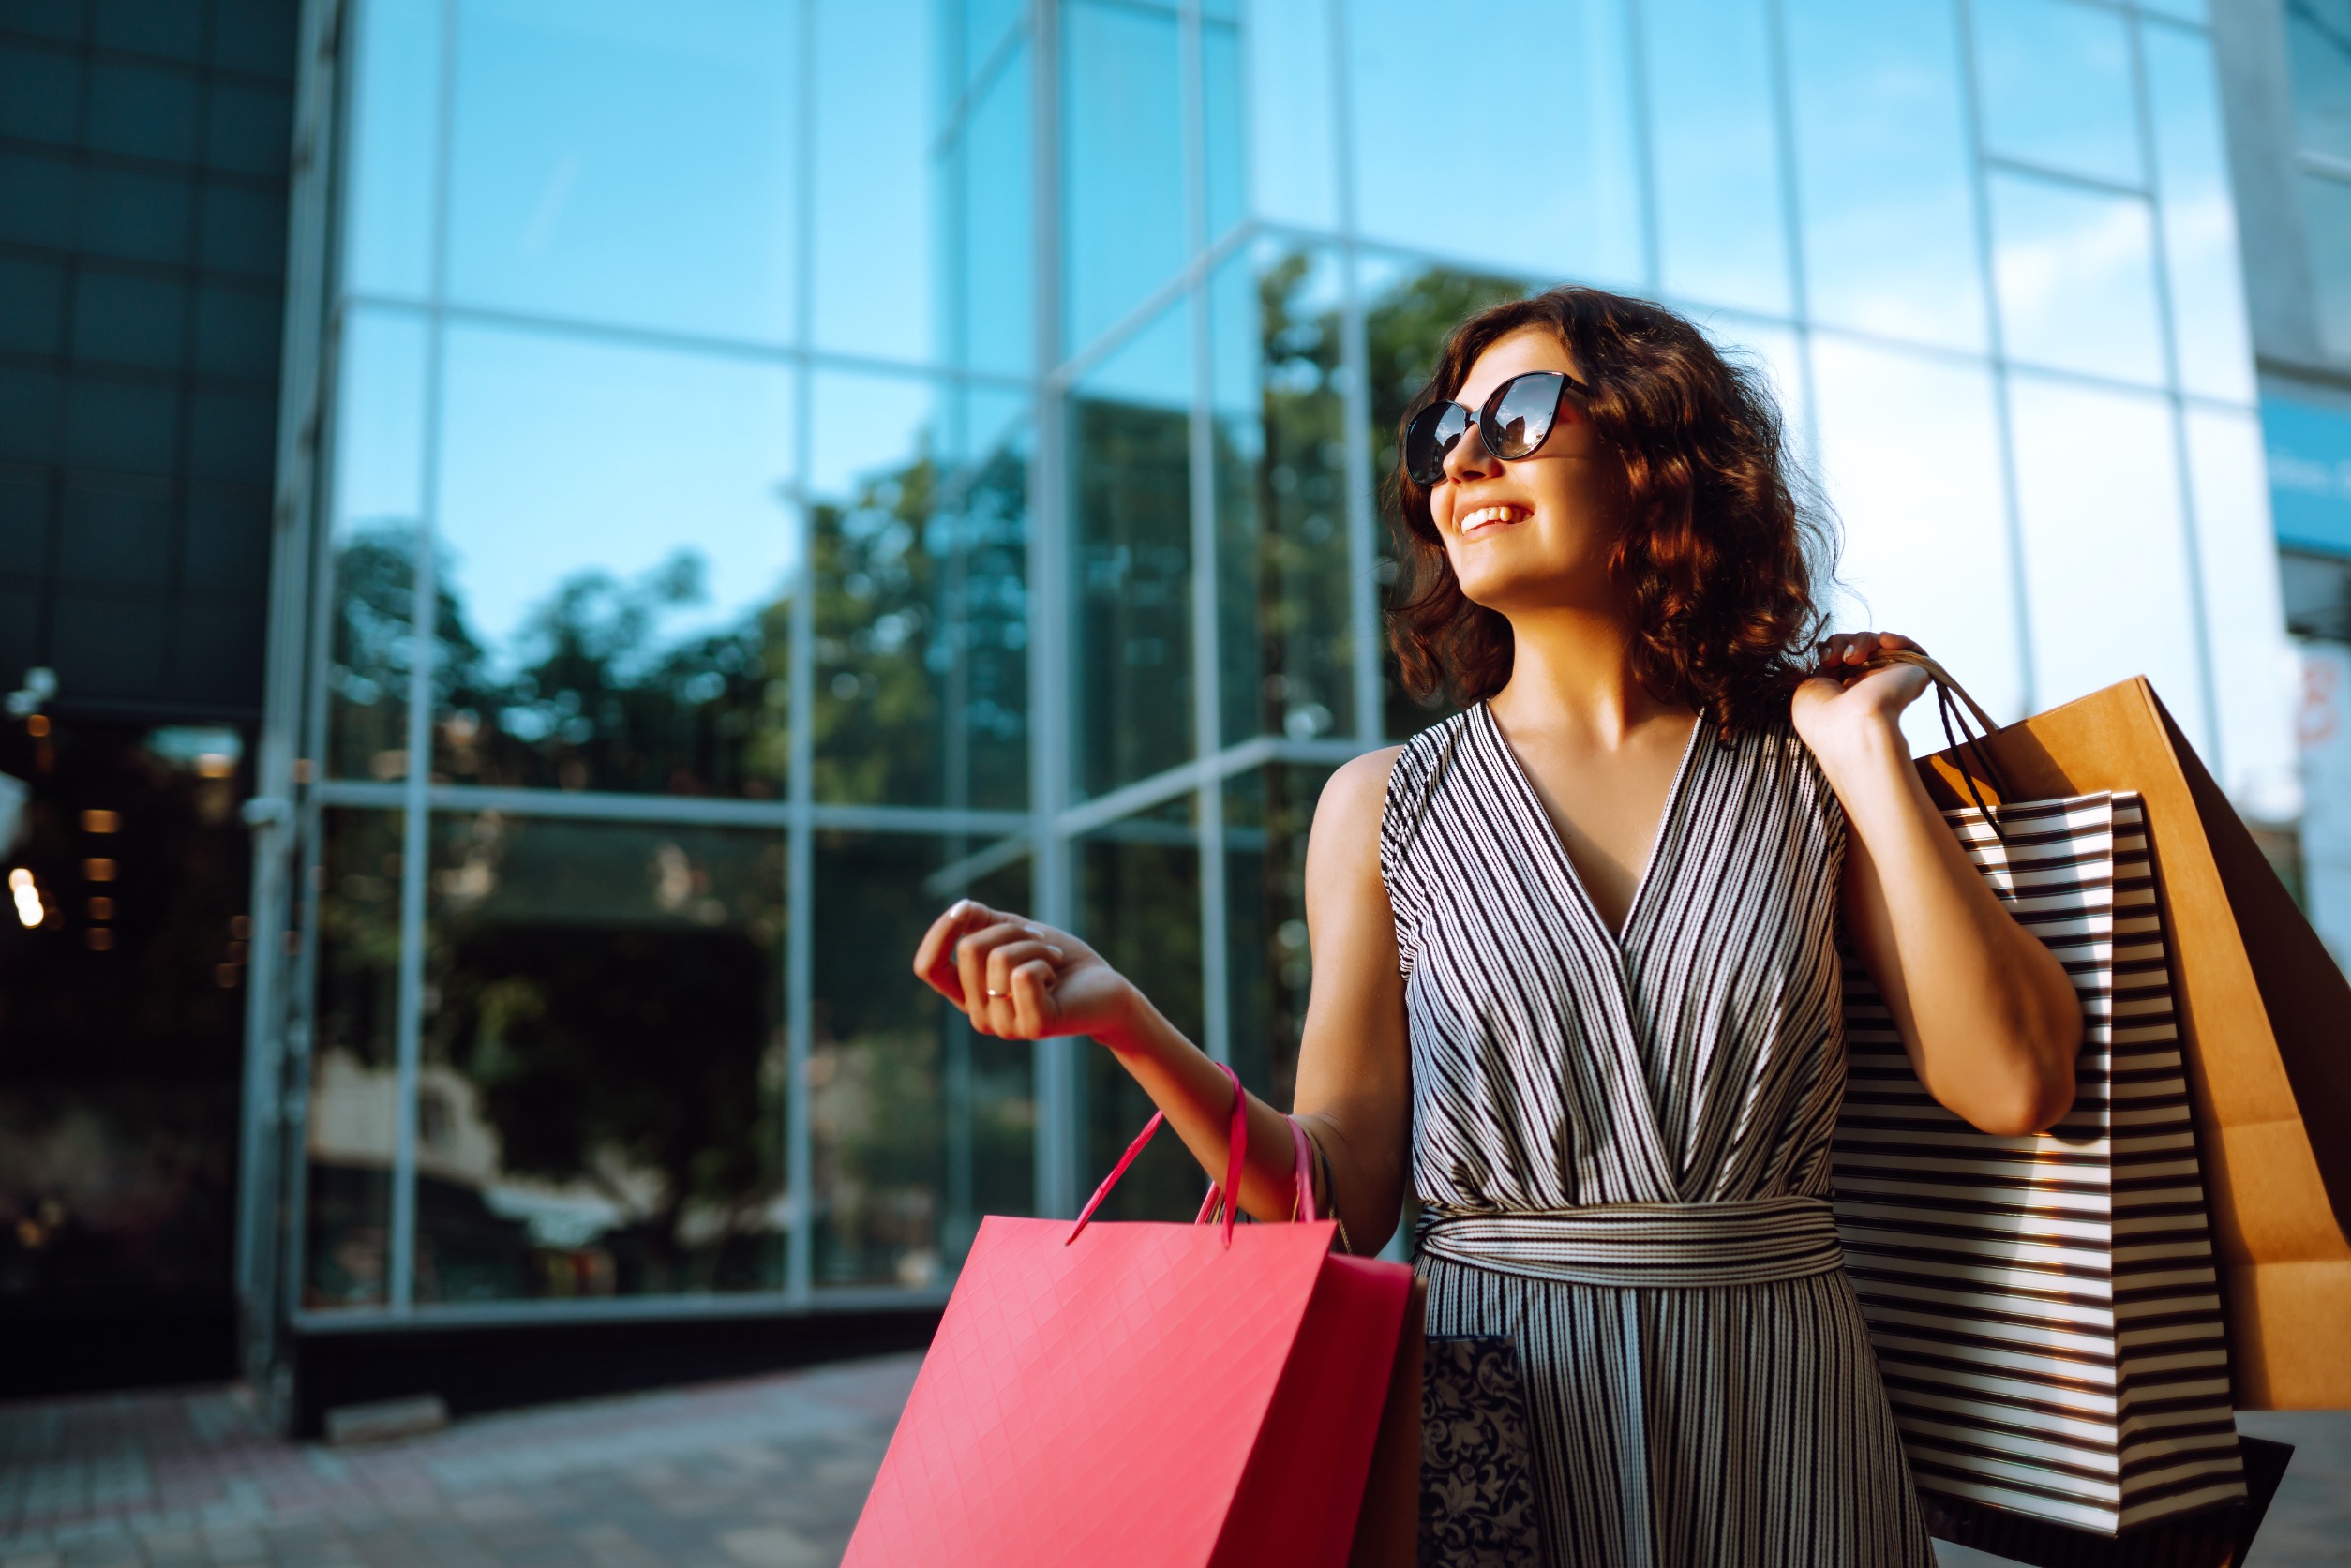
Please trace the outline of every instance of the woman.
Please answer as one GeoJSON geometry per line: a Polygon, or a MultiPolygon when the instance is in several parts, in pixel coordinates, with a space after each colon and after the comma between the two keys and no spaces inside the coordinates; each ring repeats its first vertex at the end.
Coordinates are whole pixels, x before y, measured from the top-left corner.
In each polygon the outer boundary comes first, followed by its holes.
{"type": "MultiPolygon", "coordinates": [[[[1865,633],[1819,644],[1806,517],[1793,498],[1769,396],[1669,310],[1590,290],[1565,289],[1487,310],[1457,330],[1403,437],[1400,482],[1410,587],[1392,628],[1407,681],[1471,705],[1405,745],[1361,756],[1333,775],[1315,814],[1306,882],[1315,975],[1297,1075],[1296,1117],[1315,1144],[1318,1190],[1358,1250],[1379,1247],[1396,1224],[1410,1159],[1431,1333],[1512,1334],[1522,1351],[1550,1557],[1563,1565],[1929,1564],[1933,1559],[1830,1215],[1830,1138],[1842,1087],[1839,932],[1884,992],[1924,1083],[1956,1114],[1995,1134],[2044,1129],[2070,1106],[2081,1015],[2058,962],[2004,913],[1920,786],[1896,722],[1926,682],[1915,666],[1870,663],[1906,639],[1865,633]]],[[[1209,1171],[1220,1170],[1232,1092],[1223,1074],[1095,953],[1068,934],[965,902],[942,915],[920,947],[916,971],[994,1036],[1092,1035],[1120,1058],[1209,1171]]],[[[1252,1100],[1243,1206],[1263,1218],[1287,1216],[1295,1155],[1279,1113],[1252,1100]]]]}

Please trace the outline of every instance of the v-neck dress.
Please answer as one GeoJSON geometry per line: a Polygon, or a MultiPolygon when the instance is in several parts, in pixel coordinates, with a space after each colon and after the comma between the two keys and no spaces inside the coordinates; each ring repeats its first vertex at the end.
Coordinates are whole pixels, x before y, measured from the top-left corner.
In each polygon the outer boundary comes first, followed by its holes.
{"type": "Polygon", "coordinates": [[[1728,734],[1698,726],[1669,795],[1652,855],[1620,934],[1608,930],[1585,892],[1548,814],[1485,704],[1416,736],[1394,764],[1380,847],[1403,970],[1413,1080],[1413,1163],[1430,1333],[1513,1336],[1526,1374],[1545,1531],[1553,1568],[1709,1568],[1730,1564],[1932,1568],[1931,1548],[1831,1215],[1830,1142],[1845,1078],[1836,906],[1846,829],[1842,811],[1806,748],[1785,724],[1728,734]]]}

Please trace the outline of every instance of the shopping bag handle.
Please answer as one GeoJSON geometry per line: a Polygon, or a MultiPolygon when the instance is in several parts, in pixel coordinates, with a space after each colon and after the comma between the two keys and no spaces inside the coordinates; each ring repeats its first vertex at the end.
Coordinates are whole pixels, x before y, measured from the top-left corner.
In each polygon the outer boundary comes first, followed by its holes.
{"type": "MultiPolygon", "coordinates": [[[[1223,1183],[1211,1185],[1194,1223],[1205,1224],[1221,1215],[1223,1245],[1229,1247],[1238,1214],[1237,1202],[1226,1202],[1224,1195],[1236,1191],[1244,1165],[1247,1144],[1247,1098],[1236,1073],[1228,1064],[1217,1064],[1233,1086],[1235,1098],[1229,1123],[1227,1169],[1223,1183]]],[[[1064,1245],[1076,1241],[1104,1200],[1166,1120],[1163,1112],[1156,1112],[1085,1205],[1064,1245]]],[[[1310,1222],[1317,1217],[1304,1130],[1293,1120],[1290,1124],[1295,1152],[1295,1213],[1310,1222]]]]}
{"type": "Polygon", "coordinates": [[[1936,695],[1939,715],[1951,751],[1973,761],[1974,770],[1963,766],[1957,769],[1969,798],[1998,839],[2005,845],[2006,836],[1993,808],[1985,803],[1975,781],[1978,770],[1993,784],[1999,803],[2014,800],[2015,794],[1985,744],[1991,733],[2000,727],[1939,663],[1920,650],[1885,648],[1865,662],[1864,668],[1878,669],[1903,663],[1920,668],[1928,676],[1936,695]],[[1978,728],[1971,730],[1968,720],[1971,715],[1978,728]]]}

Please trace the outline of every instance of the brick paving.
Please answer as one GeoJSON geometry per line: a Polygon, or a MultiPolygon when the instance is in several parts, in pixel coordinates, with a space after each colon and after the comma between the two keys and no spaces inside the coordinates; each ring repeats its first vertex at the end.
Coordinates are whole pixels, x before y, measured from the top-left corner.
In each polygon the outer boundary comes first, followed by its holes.
{"type": "MultiPolygon", "coordinates": [[[[920,1361],[899,1355],[749,1380],[473,1418],[431,1435],[348,1449],[286,1442],[264,1430],[242,1390],[222,1388],[0,1404],[0,1568],[824,1568],[838,1561],[920,1361]]],[[[2299,1445],[2249,1568],[2351,1568],[2351,1411],[2244,1415],[2245,1429],[2299,1445]]],[[[1942,1568],[1983,1568],[2001,1560],[1944,1546],[1942,1568]]]]}

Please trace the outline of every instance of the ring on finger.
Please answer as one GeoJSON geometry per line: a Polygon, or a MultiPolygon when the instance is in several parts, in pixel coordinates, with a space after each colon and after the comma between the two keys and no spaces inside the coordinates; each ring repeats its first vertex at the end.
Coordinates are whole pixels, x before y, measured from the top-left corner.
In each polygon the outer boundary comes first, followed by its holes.
{"type": "Polygon", "coordinates": [[[1009,996],[1009,992],[990,989],[985,992],[985,995],[990,998],[1004,998],[1009,996]]]}

